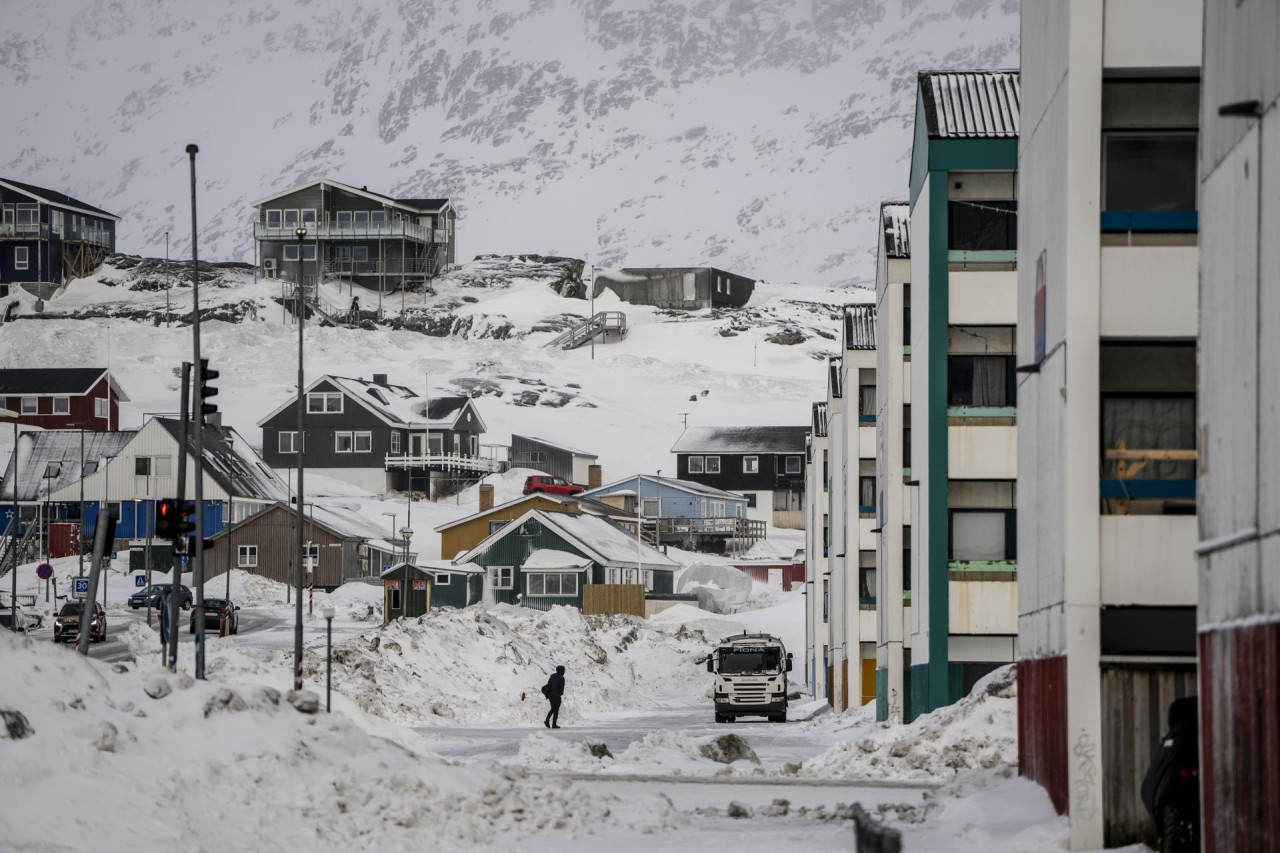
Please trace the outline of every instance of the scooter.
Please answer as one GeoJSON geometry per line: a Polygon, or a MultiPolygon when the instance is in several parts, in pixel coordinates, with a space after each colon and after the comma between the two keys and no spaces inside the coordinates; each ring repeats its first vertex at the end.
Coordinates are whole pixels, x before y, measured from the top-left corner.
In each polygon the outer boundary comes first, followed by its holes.
{"type": "Polygon", "coordinates": [[[1178,699],[1170,704],[1168,714],[1168,729],[1144,779],[1141,790],[1142,799],[1156,826],[1159,840],[1158,853],[1196,853],[1200,848],[1200,817],[1198,743],[1198,699],[1193,696],[1178,699]]]}

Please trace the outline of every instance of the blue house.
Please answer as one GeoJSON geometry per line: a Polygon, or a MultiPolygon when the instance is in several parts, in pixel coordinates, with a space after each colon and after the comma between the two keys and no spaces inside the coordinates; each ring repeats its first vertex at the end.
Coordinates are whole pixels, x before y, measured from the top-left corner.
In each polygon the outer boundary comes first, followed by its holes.
{"type": "Polygon", "coordinates": [[[12,283],[42,283],[61,284],[69,279],[90,275],[116,247],[116,226],[120,217],[59,192],[0,177],[0,296],[6,295],[12,283]]]}
{"type": "Polygon", "coordinates": [[[765,522],[747,518],[748,501],[747,497],[695,482],[649,475],[635,475],[585,492],[580,496],[641,514],[646,539],[655,544],[676,544],[700,550],[741,552],[765,536],[765,522]]]}

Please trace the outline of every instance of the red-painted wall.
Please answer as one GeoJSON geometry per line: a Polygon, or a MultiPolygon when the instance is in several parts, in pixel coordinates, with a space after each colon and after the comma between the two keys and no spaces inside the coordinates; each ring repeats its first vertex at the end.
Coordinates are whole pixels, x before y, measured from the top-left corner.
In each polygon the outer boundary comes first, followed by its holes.
{"type": "Polygon", "coordinates": [[[1209,631],[1199,634],[1200,677],[1202,837],[1204,853],[1224,851],[1280,851],[1280,622],[1209,631]]]}
{"type": "Polygon", "coordinates": [[[781,581],[783,591],[791,591],[793,584],[803,585],[805,578],[805,563],[777,562],[770,563],[766,562],[753,561],[733,564],[734,567],[742,571],[756,581],[768,584],[770,571],[781,570],[781,581]]]}
{"type": "Polygon", "coordinates": [[[1020,660],[1017,665],[1019,772],[1046,789],[1058,814],[1066,814],[1068,803],[1066,656],[1020,660]]]}
{"type": "Polygon", "coordinates": [[[80,526],[79,522],[54,522],[49,525],[50,537],[50,552],[52,557],[56,558],[73,556],[79,553],[77,549],[77,540],[79,536],[80,526]]]}
{"type": "MultiPolygon", "coordinates": [[[[105,375],[86,395],[57,395],[69,397],[69,412],[65,414],[53,414],[54,396],[40,396],[36,398],[38,403],[38,415],[20,415],[19,423],[49,429],[67,429],[78,423],[84,423],[87,430],[105,431],[119,428],[119,405],[117,396],[111,389],[105,375]],[[95,399],[109,398],[110,419],[95,416],[95,399]]],[[[15,411],[21,411],[22,395],[1,397],[3,407],[15,411]]]]}

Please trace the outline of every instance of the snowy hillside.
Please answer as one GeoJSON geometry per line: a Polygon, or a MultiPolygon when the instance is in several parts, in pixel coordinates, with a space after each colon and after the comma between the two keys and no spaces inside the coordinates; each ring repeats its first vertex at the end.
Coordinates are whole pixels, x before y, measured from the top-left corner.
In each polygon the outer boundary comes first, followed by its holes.
{"type": "Polygon", "coordinates": [[[162,255],[168,229],[174,254],[188,254],[189,217],[185,143],[200,143],[202,257],[250,260],[249,201],[320,175],[403,196],[452,196],[460,207],[459,257],[502,250],[570,254],[603,266],[708,263],[768,280],[834,283],[872,280],[874,206],[905,193],[916,70],[931,67],[1008,66],[1017,60],[1017,0],[741,0],[692,4],[673,0],[457,0],[270,3],[64,0],[7,7],[0,45],[3,114],[29,117],[0,129],[0,174],[65,191],[121,215],[120,249],[162,255]]]}
{"type": "MultiPolygon", "coordinates": [[[[421,391],[429,381],[431,394],[473,395],[488,428],[481,443],[508,444],[512,432],[540,437],[598,453],[606,479],[640,471],[675,470],[671,448],[688,417],[689,424],[805,424],[813,401],[825,392],[820,361],[839,348],[839,298],[855,295],[812,288],[759,288],[747,308],[729,311],[671,312],[620,303],[611,295],[596,300],[596,308],[624,310],[631,330],[623,341],[588,347],[566,352],[544,346],[566,323],[589,312],[588,301],[559,295],[576,266],[570,260],[492,258],[472,263],[437,281],[435,295],[409,294],[402,311],[400,294],[384,298],[384,318],[356,328],[307,327],[307,378],[329,373],[366,378],[376,371],[421,391]]],[[[110,365],[131,399],[121,407],[124,427],[141,425],[144,413],[177,411],[177,364],[190,356],[190,288],[182,265],[119,256],[90,278],[77,280],[40,307],[29,294],[21,293],[20,318],[3,326],[8,367],[110,365]],[[170,293],[174,325],[165,326],[166,293],[170,293]]],[[[255,445],[262,441],[257,422],[291,395],[296,382],[296,326],[284,323],[280,281],[259,280],[232,264],[202,269],[203,352],[222,373],[218,403],[227,421],[255,445]]],[[[324,297],[333,304],[348,306],[353,296],[347,288],[329,284],[324,297]]],[[[355,293],[372,318],[378,296],[357,286],[355,293]]]]}

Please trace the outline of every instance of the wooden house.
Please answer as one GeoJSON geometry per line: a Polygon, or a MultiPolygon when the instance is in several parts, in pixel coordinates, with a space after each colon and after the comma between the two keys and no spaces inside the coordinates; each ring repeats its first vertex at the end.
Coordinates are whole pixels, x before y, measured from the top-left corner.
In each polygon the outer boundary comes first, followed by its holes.
{"type": "Polygon", "coordinates": [[[591,469],[597,465],[598,458],[596,454],[574,449],[558,443],[535,437],[513,434],[510,449],[510,466],[533,469],[549,475],[560,477],[566,481],[586,488],[600,483],[591,484],[591,469]]]}
{"type": "MultiPolygon", "coordinates": [[[[379,578],[385,569],[403,558],[403,541],[393,542],[384,539],[373,523],[356,514],[337,508],[309,505],[303,515],[304,535],[315,586],[332,589],[349,580],[379,578]]],[[[234,568],[283,583],[294,583],[293,566],[297,556],[295,507],[278,501],[268,508],[230,526],[212,537],[212,546],[205,550],[205,577],[212,578],[234,568]]]]}
{"type": "Polygon", "coordinates": [[[19,412],[19,423],[47,429],[70,429],[76,424],[83,424],[86,430],[107,431],[119,428],[119,403],[130,401],[108,369],[101,367],[84,368],[0,368],[0,407],[19,412]]]}
{"type": "Polygon", "coordinates": [[[96,270],[106,255],[115,251],[116,227],[120,217],[59,192],[0,177],[0,296],[8,295],[9,285],[16,283],[48,286],[34,290],[43,297],[68,279],[86,276],[96,270]]]}
{"type": "Polygon", "coordinates": [[[687,428],[671,449],[677,458],[677,474],[679,478],[739,494],[747,498],[749,507],[748,517],[769,522],[780,528],[804,529],[807,426],[778,426],[716,427],[687,428]]]}
{"type": "Polygon", "coordinates": [[[400,562],[383,570],[384,594],[384,623],[401,616],[414,617],[422,615],[432,608],[449,607],[461,609],[482,602],[484,592],[484,568],[469,563],[457,564],[447,561],[421,561],[414,564],[400,562]],[[425,580],[425,591],[421,586],[425,580]]]}
{"type": "Polygon", "coordinates": [[[373,374],[371,379],[326,375],[314,380],[304,391],[306,442],[297,442],[297,396],[291,397],[258,422],[263,431],[263,456],[276,471],[296,467],[300,443],[308,472],[335,478],[377,494],[390,490],[421,491],[432,496],[505,468],[505,461],[481,455],[480,437],[487,429],[473,400],[463,396],[424,397],[409,387],[390,383],[386,374],[373,374]]]}
{"type": "Polygon", "coordinates": [[[708,267],[691,268],[629,268],[618,270],[597,270],[593,282],[594,295],[599,297],[606,289],[612,292],[625,302],[671,309],[696,310],[705,308],[740,307],[748,302],[754,289],[755,279],[708,267]]]}
{"type": "Polygon", "coordinates": [[[457,564],[474,563],[486,569],[486,595],[498,602],[545,610],[557,604],[583,609],[585,585],[642,584],[647,592],[662,595],[673,594],[673,574],[679,565],[606,518],[592,515],[548,512],[533,508],[499,529],[457,560],[457,564]]]}
{"type": "Polygon", "coordinates": [[[269,277],[279,276],[297,282],[300,271],[304,281],[312,282],[325,278],[346,280],[379,292],[419,286],[456,263],[456,212],[449,199],[396,198],[325,178],[311,181],[253,202],[255,213],[254,229],[261,265],[269,277]],[[307,235],[299,241],[297,229],[304,228],[307,235]]]}
{"type": "Polygon", "coordinates": [[[748,500],[743,496],[695,482],[651,475],[634,475],[583,493],[578,498],[588,499],[640,513],[647,540],[653,543],[680,544],[703,550],[724,551],[744,551],[765,535],[765,522],[748,518],[748,500]]]}
{"type": "Polygon", "coordinates": [[[577,496],[573,497],[540,493],[525,495],[497,506],[485,506],[486,494],[482,486],[480,511],[434,528],[441,534],[441,555],[446,557],[459,555],[473,548],[490,535],[531,509],[537,509],[549,512],[584,513],[608,518],[634,532],[636,515],[634,511],[577,496]]]}

